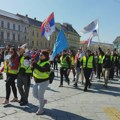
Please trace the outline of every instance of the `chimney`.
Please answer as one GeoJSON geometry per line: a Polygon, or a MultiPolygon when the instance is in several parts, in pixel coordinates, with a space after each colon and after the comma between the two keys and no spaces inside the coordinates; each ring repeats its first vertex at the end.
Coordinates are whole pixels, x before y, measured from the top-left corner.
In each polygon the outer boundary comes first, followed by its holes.
{"type": "Polygon", "coordinates": [[[34,17],[34,20],[36,20],[36,17],[34,17]]]}

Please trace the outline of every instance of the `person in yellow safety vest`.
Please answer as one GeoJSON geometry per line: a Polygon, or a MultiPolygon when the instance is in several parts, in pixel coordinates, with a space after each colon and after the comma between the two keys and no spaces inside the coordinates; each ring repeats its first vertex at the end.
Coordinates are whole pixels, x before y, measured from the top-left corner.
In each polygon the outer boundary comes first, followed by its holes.
{"type": "Polygon", "coordinates": [[[69,55],[68,55],[66,50],[63,50],[62,52],[62,56],[60,58],[60,65],[61,63],[60,72],[60,77],[61,75],[60,83],[59,87],[63,87],[63,74],[65,77],[66,81],[68,84],[69,86],[70,82],[70,81],[68,77],[68,69],[70,69],[70,65],[71,63],[69,55]]]}
{"type": "Polygon", "coordinates": [[[39,105],[40,103],[38,111],[37,110],[36,115],[39,115],[44,113],[44,108],[43,110],[45,103],[46,105],[47,101],[48,100],[44,99],[44,95],[45,91],[47,88],[49,84],[49,81],[50,67],[49,55],[48,51],[42,51],[40,54],[40,59],[37,63],[33,62],[32,61],[31,65],[33,68],[33,75],[35,83],[35,85],[33,87],[33,95],[38,101],[39,99],[39,105]]]}
{"type": "Polygon", "coordinates": [[[118,70],[119,62],[119,58],[116,52],[116,50],[115,48],[112,52],[111,58],[112,64],[112,66],[110,70],[110,76],[109,76],[112,81],[114,78],[114,73],[116,68],[116,74],[118,77],[118,70]]]}
{"type": "Polygon", "coordinates": [[[70,69],[68,71],[68,76],[69,76],[71,69],[73,73],[73,81],[75,81],[75,57],[73,53],[73,50],[70,50],[69,52],[71,63],[70,69]]]}
{"type": "Polygon", "coordinates": [[[28,104],[28,100],[30,85],[30,79],[32,75],[32,70],[30,66],[30,55],[29,57],[28,53],[26,53],[24,48],[20,48],[19,51],[20,56],[19,57],[20,62],[19,71],[17,79],[17,85],[21,98],[19,102],[21,107],[22,106],[23,106],[28,104]]]}
{"type": "Polygon", "coordinates": [[[85,84],[84,91],[87,91],[88,85],[90,88],[92,84],[91,84],[89,79],[91,74],[93,70],[95,71],[96,70],[95,65],[95,63],[94,56],[92,55],[90,50],[87,50],[86,53],[87,54],[80,59],[80,60],[82,64],[83,69],[85,78],[85,84]]]}
{"type": "Polygon", "coordinates": [[[19,59],[15,48],[10,48],[10,52],[11,58],[10,56],[9,60],[6,60],[4,66],[4,71],[7,75],[6,86],[6,97],[3,103],[4,104],[8,104],[9,103],[9,99],[11,91],[11,87],[13,92],[14,98],[10,101],[13,102],[18,102],[17,91],[15,83],[15,80],[17,77],[19,66],[19,59]]]}
{"type": "Polygon", "coordinates": [[[102,56],[100,52],[98,52],[97,65],[96,64],[97,68],[96,70],[97,72],[97,76],[100,81],[102,70],[102,56]]]}

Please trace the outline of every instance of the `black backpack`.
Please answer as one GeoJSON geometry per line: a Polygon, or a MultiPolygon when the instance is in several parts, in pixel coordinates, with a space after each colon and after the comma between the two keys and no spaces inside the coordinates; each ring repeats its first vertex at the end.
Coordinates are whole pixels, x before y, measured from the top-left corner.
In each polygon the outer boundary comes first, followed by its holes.
{"type": "Polygon", "coordinates": [[[50,81],[49,82],[51,85],[53,81],[55,76],[54,71],[50,71],[49,78],[50,81]]]}

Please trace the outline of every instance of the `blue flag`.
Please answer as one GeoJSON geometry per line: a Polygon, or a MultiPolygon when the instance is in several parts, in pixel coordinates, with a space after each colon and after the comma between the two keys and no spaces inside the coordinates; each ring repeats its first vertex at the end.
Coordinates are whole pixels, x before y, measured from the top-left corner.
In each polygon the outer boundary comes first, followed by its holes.
{"type": "Polygon", "coordinates": [[[61,29],[56,40],[56,44],[55,42],[52,55],[52,59],[54,59],[57,54],[58,54],[67,48],[68,48],[68,43],[63,31],[61,29]]]}

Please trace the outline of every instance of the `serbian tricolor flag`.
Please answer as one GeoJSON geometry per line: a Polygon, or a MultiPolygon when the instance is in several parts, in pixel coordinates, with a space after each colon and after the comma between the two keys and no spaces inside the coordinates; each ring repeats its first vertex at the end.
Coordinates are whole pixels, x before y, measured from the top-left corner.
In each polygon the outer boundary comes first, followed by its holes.
{"type": "Polygon", "coordinates": [[[41,26],[41,32],[42,36],[45,36],[47,40],[48,38],[49,40],[49,36],[55,31],[55,26],[54,17],[54,13],[52,12],[47,19],[44,20],[41,26]]]}

